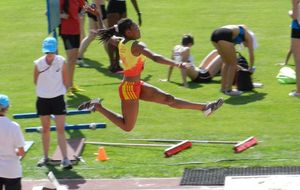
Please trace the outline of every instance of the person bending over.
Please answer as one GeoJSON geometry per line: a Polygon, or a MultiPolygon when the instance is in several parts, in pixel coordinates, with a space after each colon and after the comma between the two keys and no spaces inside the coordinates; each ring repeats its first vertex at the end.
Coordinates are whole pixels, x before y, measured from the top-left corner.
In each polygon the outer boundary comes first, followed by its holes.
{"type": "Polygon", "coordinates": [[[237,68],[237,58],[235,46],[237,44],[242,44],[248,48],[249,58],[249,71],[253,71],[254,61],[254,50],[257,46],[256,39],[254,33],[248,29],[245,25],[226,25],[214,30],[211,36],[211,41],[213,45],[217,50],[224,64],[223,64],[221,72],[222,79],[221,80],[221,87],[220,91],[227,95],[240,95],[242,92],[232,88],[232,86],[237,68]]]}

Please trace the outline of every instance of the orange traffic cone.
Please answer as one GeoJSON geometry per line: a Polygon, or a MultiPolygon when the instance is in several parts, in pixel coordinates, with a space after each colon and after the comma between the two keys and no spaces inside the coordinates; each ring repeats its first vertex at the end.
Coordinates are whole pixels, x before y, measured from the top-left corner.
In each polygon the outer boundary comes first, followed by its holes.
{"type": "Polygon", "coordinates": [[[98,152],[96,160],[99,161],[105,161],[109,159],[106,154],[104,147],[99,147],[98,150],[98,152]]]}

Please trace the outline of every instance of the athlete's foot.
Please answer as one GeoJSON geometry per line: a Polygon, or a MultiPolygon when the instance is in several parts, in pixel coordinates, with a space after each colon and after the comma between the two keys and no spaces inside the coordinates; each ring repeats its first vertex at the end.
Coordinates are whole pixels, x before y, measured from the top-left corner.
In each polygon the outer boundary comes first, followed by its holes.
{"type": "Polygon", "coordinates": [[[83,110],[86,109],[90,111],[93,111],[93,113],[96,109],[97,104],[100,105],[102,101],[103,100],[99,98],[95,98],[97,99],[94,99],[84,102],[79,105],[77,109],[79,110],[83,110]]]}
{"type": "Polygon", "coordinates": [[[224,99],[223,98],[219,98],[218,100],[211,102],[208,103],[205,107],[203,111],[205,116],[208,117],[210,115],[223,105],[224,101],[224,99]]]}

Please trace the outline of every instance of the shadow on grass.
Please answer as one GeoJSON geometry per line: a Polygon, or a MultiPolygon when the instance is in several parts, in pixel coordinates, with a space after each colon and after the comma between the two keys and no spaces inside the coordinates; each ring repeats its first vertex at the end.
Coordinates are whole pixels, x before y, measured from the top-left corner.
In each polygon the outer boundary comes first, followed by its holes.
{"type": "MultiPolygon", "coordinates": [[[[46,177],[50,171],[52,171],[56,178],[59,179],[80,179],[78,180],[72,180],[72,182],[68,183],[67,182],[67,181],[60,182],[61,185],[66,185],[70,188],[68,189],[78,189],[80,188],[80,184],[82,184],[86,183],[86,181],[83,176],[79,175],[78,173],[73,170],[65,170],[59,169],[59,170],[54,166],[47,166],[48,170],[47,174],[46,172],[46,177]]],[[[75,166],[73,165],[73,167],[77,167],[75,166]]]]}
{"type": "Polygon", "coordinates": [[[145,81],[143,82],[148,82],[150,79],[151,81],[151,79],[153,75],[148,74],[147,76],[146,76],[142,79],[141,80],[145,81]]]}
{"type": "Polygon", "coordinates": [[[91,98],[82,94],[77,93],[73,93],[77,96],[73,97],[67,97],[67,107],[70,108],[77,109],[77,108],[82,102],[90,100],[91,98]]]}
{"type": "MultiPolygon", "coordinates": [[[[194,89],[195,89],[203,87],[204,85],[215,84],[220,84],[220,80],[213,80],[209,82],[207,82],[199,83],[191,81],[188,82],[189,87],[187,88],[194,89]]],[[[178,86],[183,86],[182,83],[171,81],[169,81],[169,82],[178,86]]]]}
{"type": "Polygon", "coordinates": [[[123,76],[122,74],[111,73],[108,68],[109,67],[103,67],[105,66],[101,63],[97,61],[86,58],[85,57],[84,61],[86,65],[85,67],[79,67],[82,69],[95,69],[99,72],[100,72],[109,77],[117,78],[121,80],[123,76]]]}
{"type": "Polygon", "coordinates": [[[80,131],[82,130],[65,130],[68,135],[69,135],[70,139],[79,138],[85,138],[85,135],[80,131]]]}
{"type": "Polygon", "coordinates": [[[247,104],[253,102],[259,101],[264,99],[267,94],[268,93],[259,93],[256,91],[252,91],[250,92],[246,92],[240,96],[232,96],[225,100],[225,103],[235,105],[242,105],[247,104]]]}
{"type": "Polygon", "coordinates": [[[194,82],[190,81],[192,82],[189,82],[189,88],[193,89],[204,86],[205,85],[216,84],[220,84],[220,80],[210,80],[212,81],[199,83],[194,82]]]}

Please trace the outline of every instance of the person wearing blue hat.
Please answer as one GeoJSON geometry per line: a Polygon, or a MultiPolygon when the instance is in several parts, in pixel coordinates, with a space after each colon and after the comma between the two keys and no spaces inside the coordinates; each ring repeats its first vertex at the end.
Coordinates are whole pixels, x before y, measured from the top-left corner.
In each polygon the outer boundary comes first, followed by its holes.
{"type": "Polygon", "coordinates": [[[25,154],[24,148],[25,144],[25,141],[22,133],[19,124],[13,121],[6,117],[6,114],[10,105],[9,97],[3,94],[0,94],[0,189],[6,189],[21,190],[22,167],[18,156],[24,156],[25,154]]]}
{"type": "Polygon", "coordinates": [[[0,97],[0,110],[1,108],[0,112],[1,111],[8,108],[9,106],[9,98],[5,95],[1,94],[0,97]]]}
{"type": "Polygon", "coordinates": [[[64,99],[64,95],[66,94],[67,78],[67,71],[64,57],[60,55],[56,55],[55,53],[57,50],[57,42],[55,38],[51,37],[47,37],[43,42],[42,47],[42,52],[46,54],[34,61],[35,66],[34,69],[34,82],[36,86],[36,92],[37,98],[36,105],[37,113],[40,118],[43,130],[42,131],[42,137],[44,157],[36,164],[40,167],[47,164],[50,160],[48,156],[49,145],[50,141],[50,133],[51,115],[55,116],[56,129],[57,133],[58,144],[60,148],[63,158],[62,163],[62,167],[66,169],[71,169],[72,165],[67,157],[66,140],[64,132],[65,120],[66,109],[66,105],[64,99]]]}

